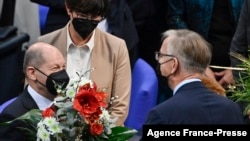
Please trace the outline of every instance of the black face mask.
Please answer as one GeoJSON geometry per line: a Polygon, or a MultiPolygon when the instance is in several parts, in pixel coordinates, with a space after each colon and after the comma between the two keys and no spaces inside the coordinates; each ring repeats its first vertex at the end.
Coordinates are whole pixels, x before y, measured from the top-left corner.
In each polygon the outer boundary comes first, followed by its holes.
{"type": "Polygon", "coordinates": [[[72,23],[77,33],[84,39],[86,39],[90,34],[97,26],[99,22],[99,21],[84,19],[78,18],[74,18],[72,21],[72,23]]]}
{"type": "Polygon", "coordinates": [[[161,64],[157,63],[156,68],[156,74],[160,76],[161,76],[160,65],[161,64]]]}
{"type": "Polygon", "coordinates": [[[43,84],[37,80],[40,84],[46,87],[51,94],[56,95],[57,95],[56,85],[61,86],[62,89],[66,88],[67,85],[69,81],[69,77],[65,69],[62,70],[57,72],[52,73],[49,75],[47,75],[44,73],[40,70],[36,68],[34,69],[38,70],[41,73],[45,75],[46,76],[47,76],[46,85],[43,84]]]}
{"type": "MultiPolygon", "coordinates": [[[[167,85],[168,85],[168,81],[169,77],[173,74],[172,73],[168,74],[170,75],[164,76],[161,74],[160,65],[164,64],[162,63],[163,64],[157,63],[156,69],[156,73],[158,76],[158,78],[161,82],[166,84],[167,85]]],[[[167,62],[170,60],[166,61],[167,62]]],[[[165,62],[164,61],[164,63],[165,63],[165,62]]]]}

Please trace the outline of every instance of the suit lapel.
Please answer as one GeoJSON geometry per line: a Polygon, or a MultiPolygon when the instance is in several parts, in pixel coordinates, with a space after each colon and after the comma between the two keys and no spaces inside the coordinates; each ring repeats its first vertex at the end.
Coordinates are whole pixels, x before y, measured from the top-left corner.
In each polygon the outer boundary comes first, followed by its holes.
{"type": "MultiPolygon", "coordinates": [[[[95,31],[94,46],[93,51],[92,49],[91,60],[91,68],[96,68],[96,66],[101,66],[102,62],[102,59],[98,59],[98,54],[103,54],[99,51],[101,51],[98,47],[101,41],[100,40],[100,32],[97,28],[95,31]]],[[[99,68],[95,70],[93,70],[95,71],[90,73],[90,78],[93,80],[98,80],[98,72],[99,68]]]]}
{"type": "Polygon", "coordinates": [[[27,86],[24,91],[21,95],[21,100],[24,107],[24,108],[28,110],[28,111],[32,109],[38,109],[38,106],[37,105],[29,93],[27,89],[27,86]]]}
{"type": "Polygon", "coordinates": [[[51,43],[58,48],[61,52],[62,53],[65,60],[67,63],[67,29],[68,23],[64,28],[63,27],[57,35],[59,37],[56,37],[54,41],[51,43]]]}

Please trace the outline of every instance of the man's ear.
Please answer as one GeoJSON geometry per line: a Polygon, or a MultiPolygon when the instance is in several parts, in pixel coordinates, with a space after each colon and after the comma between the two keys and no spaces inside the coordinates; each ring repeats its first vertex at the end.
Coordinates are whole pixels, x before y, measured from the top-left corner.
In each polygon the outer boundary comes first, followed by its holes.
{"type": "Polygon", "coordinates": [[[172,69],[171,73],[173,74],[177,69],[179,65],[179,63],[177,59],[177,58],[174,57],[173,59],[173,63],[171,67],[172,67],[172,69]]]}
{"type": "Polygon", "coordinates": [[[27,67],[25,71],[26,71],[26,75],[29,79],[36,80],[36,74],[35,76],[36,71],[35,71],[34,67],[28,66],[30,67],[27,67]]]}

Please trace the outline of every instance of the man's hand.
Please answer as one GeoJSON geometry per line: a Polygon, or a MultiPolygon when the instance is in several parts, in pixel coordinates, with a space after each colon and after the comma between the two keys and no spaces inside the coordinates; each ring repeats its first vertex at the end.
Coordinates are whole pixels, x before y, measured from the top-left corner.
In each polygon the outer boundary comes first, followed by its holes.
{"type": "Polygon", "coordinates": [[[224,70],[220,72],[216,72],[214,73],[215,77],[219,84],[225,88],[228,88],[230,86],[234,86],[235,84],[235,82],[233,76],[232,70],[227,69],[225,70],[224,70]]]}

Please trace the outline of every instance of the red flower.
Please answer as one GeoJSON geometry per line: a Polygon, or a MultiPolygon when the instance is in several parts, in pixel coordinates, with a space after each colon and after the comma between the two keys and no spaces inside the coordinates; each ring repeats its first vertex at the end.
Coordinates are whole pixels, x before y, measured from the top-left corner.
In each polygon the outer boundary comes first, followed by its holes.
{"type": "Polygon", "coordinates": [[[52,107],[50,107],[48,108],[43,111],[42,112],[42,116],[45,117],[50,117],[54,116],[55,113],[52,107]]]}
{"type": "Polygon", "coordinates": [[[94,124],[90,124],[90,129],[89,127],[90,133],[90,134],[94,136],[101,135],[103,132],[103,125],[98,123],[92,123],[94,124]]]}
{"type": "Polygon", "coordinates": [[[74,109],[81,113],[82,116],[87,117],[91,116],[92,114],[96,112],[99,107],[99,103],[95,96],[91,93],[90,92],[85,90],[81,90],[81,92],[78,92],[75,97],[74,101],[73,106],[74,109]]]}
{"type": "Polygon", "coordinates": [[[96,92],[97,88],[95,82],[93,87],[91,87],[90,83],[80,86],[78,92],[75,97],[73,106],[77,111],[81,113],[81,115],[87,118],[87,116],[92,123],[93,119],[95,120],[100,117],[99,116],[101,113],[97,110],[101,107],[104,107],[104,109],[107,105],[105,101],[106,97],[106,93],[102,92],[96,92]],[[94,117],[90,117],[94,115],[96,116],[94,117]]]}
{"type": "Polygon", "coordinates": [[[101,107],[106,108],[107,104],[106,104],[105,100],[107,96],[105,92],[97,92],[96,91],[95,96],[97,99],[101,107]]]}
{"type": "Polygon", "coordinates": [[[88,117],[86,117],[86,119],[89,123],[93,123],[98,120],[99,120],[100,116],[102,113],[101,108],[98,108],[97,111],[88,117]]]}
{"type": "Polygon", "coordinates": [[[78,92],[81,93],[81,91],[86,91],[95,92],[97,88],[96,84],[94,82],[93,88],[91,88],[91,84],[89,83],[86,84],[80,87],[79,88],[78,92]]]}

